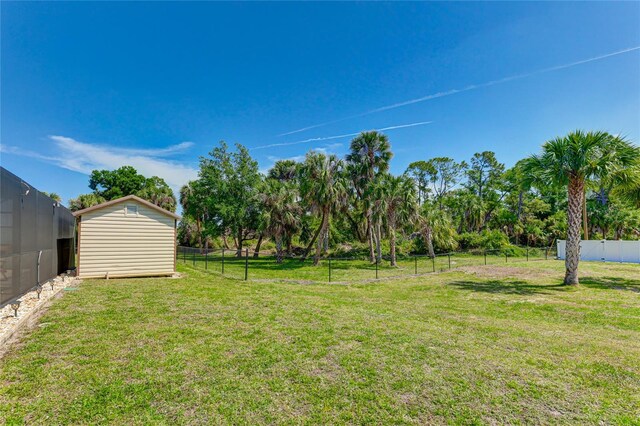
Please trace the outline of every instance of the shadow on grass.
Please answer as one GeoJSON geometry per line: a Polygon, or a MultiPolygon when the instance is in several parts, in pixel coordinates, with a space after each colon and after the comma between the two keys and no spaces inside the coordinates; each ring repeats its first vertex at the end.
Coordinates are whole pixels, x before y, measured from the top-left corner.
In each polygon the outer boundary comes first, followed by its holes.
{"type": "Polygon", "coordinates": [[[630,291],[640,293],[640,280],[620,277],[585,277],[580,279],[580,284],[586,287],[611,290],[619,290],[630,291]]]}
{"type": "Polygon", "coordinates": [[[522,280],[502,280],[467,281],[460,280],[453,281],[447,284],[463,290],[496,294],[528,295],[537,294],[548,294],[552,291],[561,291],[570,288],[562,284],[548,285],[533,284],[522,280]]]}

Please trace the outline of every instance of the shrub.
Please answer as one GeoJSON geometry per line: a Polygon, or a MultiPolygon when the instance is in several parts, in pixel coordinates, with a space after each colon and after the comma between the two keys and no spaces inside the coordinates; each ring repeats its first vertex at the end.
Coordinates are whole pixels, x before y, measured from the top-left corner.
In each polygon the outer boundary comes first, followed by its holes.
{"type": "Polygon", "coordinates": [[[462,249],[501,249],[510,245],[507,236],[502,232],[498,230],[484,230],[479,233],[463,233],[458,235],[458,243],[462,249]]]}

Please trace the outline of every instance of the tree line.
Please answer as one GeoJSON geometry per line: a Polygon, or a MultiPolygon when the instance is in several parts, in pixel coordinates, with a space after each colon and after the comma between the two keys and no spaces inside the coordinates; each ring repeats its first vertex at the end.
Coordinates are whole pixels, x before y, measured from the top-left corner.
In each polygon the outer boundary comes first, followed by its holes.
{"type": "Polygon", "coordinates": [[[221,246],[235,249],[239,257],[250,241],[256,257],[267,239],[274,244],[278,262],[286,255],[313,256],[314,264],[330,250],[339,251],[362,249],[372,263],[388,253],[392,266],[396,263],[398,248],[405,252],[434,254],[438,251],[479,248],[494,249],[520,245],[547,247],[575,232],[584,238],[638,239],[640,232],[640,156],[638,148],[622,138],[603,132],[575,132],[544,144],[542,153],[524,159],[507,169],[491,151],[477,152],[467,161],[458,162],[446,156],[412,162],[402,175],[395,176],[388,172],[393,153],[387,136],[377,131],[362,132],[351,141],[349,152],[344,158],[315,151],[308,152],[304,161],[280,160],[263,176],[247,148],[237,143],[233,150],[223,141],[200,161],[199,178],[181,188],[180,197],[184,217],[179,230],[180,244],[200,247],[221,246]]]}
{"type": "MultiPolygon", "coordinates": [[[[248,149],[238,143],[233,148],[221,141],[207,156],[200,158],[198,178],[180,188],[179,200],[183,216],[178,232],[179,244],[201,248],[222,247],[235,250],[239,257],[249,246],[256,257],[266,245],[275,250],[278,263],[286,256],[313,257],[314,265],[327,253],[360,252],[375,262],[388,255],[393,266],[399,253],[434,253],[459,249],[516,249],[520,246],[550,247],[558,239],[567,239],[567,283],[576,283],[579,239],[640,239],[640,149],[624,139],[605,132],[576,131],[543,144],[541,154],[526,157],[507,169],[491,150],[476,153],[466,162],[444,157],[414,161],[399,177],[388,172],[393,155],[388,136],[376,131],[366,131],[353,138],[345,158],[311,150],[300,163],[289,159],[277,161],[264,176],[248,149]]],[[[89,187],[94,191],[69,201],[71,209],[75,210],[129,194],[135,194],[171,211],[175,211],[176,199],[167,184],[158,177],[146,178],[128,165],[114,171],[96,170],[91,174],[89,187]]]]}

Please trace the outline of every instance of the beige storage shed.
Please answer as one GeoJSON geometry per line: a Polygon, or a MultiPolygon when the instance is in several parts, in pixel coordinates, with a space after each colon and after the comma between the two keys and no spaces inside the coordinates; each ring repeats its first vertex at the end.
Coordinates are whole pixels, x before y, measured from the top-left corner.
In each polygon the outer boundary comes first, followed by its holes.
{"type": "Polygon", "coordinates": [[[77,275],[83,278],[94,278],[172,275],[175,271],[176,253],[176,223],[181,217],[134,195],[124,197],[100,204],[74,213],[77,221],[78,241],[77,275]]]}

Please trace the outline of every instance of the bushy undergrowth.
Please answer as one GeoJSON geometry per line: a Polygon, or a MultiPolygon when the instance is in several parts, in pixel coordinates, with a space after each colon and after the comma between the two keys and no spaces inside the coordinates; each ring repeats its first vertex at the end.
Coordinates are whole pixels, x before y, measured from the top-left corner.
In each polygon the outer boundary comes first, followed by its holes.
{"type": "Polygon", "coordinates": [[[458,235],[458,242],[461,249],[501,249],[506,247],[509,245],[509,241],[506,235],[500,231],[496,230],[484,230],[479,233],[462,233],[458,235]]]}

